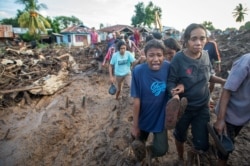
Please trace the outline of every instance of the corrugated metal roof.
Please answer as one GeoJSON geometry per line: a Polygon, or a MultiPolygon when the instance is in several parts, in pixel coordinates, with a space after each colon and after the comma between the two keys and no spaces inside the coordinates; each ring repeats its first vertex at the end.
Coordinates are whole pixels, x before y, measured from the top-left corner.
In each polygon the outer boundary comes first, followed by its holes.
{"type": "Polygon", "coordinates": [[[107,27],[100,29],[99,30],[99,31],[104,32],[111,33],[114,29],[114,31],[118,31],[119,32],[125,29],[126,28],[132,31],[134,31],[135,28],[132,27],[127,25],[117,25],[119,24],[116,25],[107,27]]]}
{"type": "Polygon", "coordinates": [[[60,33],[89,33],[90,32],[89,28],[83,25],[74,25],[76,26],[72,26],[62,30],[61,31],[60,33]]]}

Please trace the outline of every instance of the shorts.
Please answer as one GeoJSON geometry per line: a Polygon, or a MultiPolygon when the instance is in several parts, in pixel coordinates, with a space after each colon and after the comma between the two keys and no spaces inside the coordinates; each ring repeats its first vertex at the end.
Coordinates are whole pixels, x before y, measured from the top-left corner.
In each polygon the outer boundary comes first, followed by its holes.
{"type": "Polygon", "coordinates": [[[177,141],[181,142],[185,142],[187,139],[188,130],[191,123],[191,125],[192,141],[195,149],[198,150],[200,150],[207,151],[209,147],[209,138],[208,133],[207,124],[210,120],[210,117],[209,110],[208,106],[204,106],[198,110],[189,110],[187,109],[176,125],[175,129],[174,130],[174,136],[177,141]]]}
{"type": "Polygon", "coordinates": [[[120,91],[121,91],[123,86],[124,80],[129,87],[131,86],[131,74],[128,74],[124,76],[116,76],[117,90],[120,91]]]}
{"type": "MultiPolygon", "coordinates": [[[[234,144],[236,136],[238,135],[241,130],[243,126],[236,126],[232,124],[226,122],[227,130],[227,134],[228,136],[232,141],[234,144]]],[[[227,160],[229,156],[229,154],[225,156],[226,155],[224,155],[219,151],[217,152],[218,154],[219,159],[223,160],[227,160]]]]}
{"type": "MultiPolygon", "coordinates": [[[[149,147],[151,147],[152,154],[152,158],[157,157],[159,157],[165,155],[168,150],[169,147],[168,142],[167,130],[163,130],[162,132],[157,133],[153,133],[153,144],[149,147]]],[[[141,132],[139,139],[143,142],[145,143],[147,141],[149,134],[149,132],[143,131],[141,129],[140,134],[141,132]]]]}

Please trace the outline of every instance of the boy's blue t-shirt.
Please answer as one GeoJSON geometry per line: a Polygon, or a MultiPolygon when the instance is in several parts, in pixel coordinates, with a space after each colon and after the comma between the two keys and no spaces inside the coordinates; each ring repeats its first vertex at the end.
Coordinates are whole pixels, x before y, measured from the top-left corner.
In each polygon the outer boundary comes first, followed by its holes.
{"type": "Polygon", "coordinates": [[[168,99],[167,88],[167,80],[169,68],[169,63],[166,61],[164,61],[159,71],[154,71],[150,69],[147,63],[141,64],[136,66],[133,71],[132,74],[131,97],[138,98],[140,99],[140,105],[139,126],[140,129],[149,132],[160,132],[164,130],[165,118],[165,111],[166,103],[168,99]]]}

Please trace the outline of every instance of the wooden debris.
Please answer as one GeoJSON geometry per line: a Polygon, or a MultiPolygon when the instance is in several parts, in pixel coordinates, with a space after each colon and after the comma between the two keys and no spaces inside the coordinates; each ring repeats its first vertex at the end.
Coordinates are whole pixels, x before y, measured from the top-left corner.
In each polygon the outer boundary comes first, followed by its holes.
{"type": "MultiPolygon", "coordinates": [[[[70,84],[69,77],[69,73],[80,73],[83,71],[93,70],[96,66],[90,64],[92,57],[89,47],[83,48],[75,47],[77,48],[71,48],[70,50],[65,47],[50,47],[43,49],[31,49],[25,45],[21,45],[17,46],[9,45],[8,48],[3,48],[0,54],[0,107],[6,107],[13,106],[13,104],[23,101],[27,104],[32,103],[32,97],[36,95],[36,98],[40,96],[41,100],[35,105],[40,108],[42,103],[46,102],[46,97],[42,97],[45,95],[49,95],[54,94],[61,89],[70,84]]],[[[106,43],[105,42],[101,48],[106,49],[106,43]]]]}
{"type": "Polygon", "coordinates": [[[83,96],[82,101],[82,108],[85,108],[85,98],[86,100],[85,96],[83,96]]]}
{"type": "Polygon", "coordinates": [[[7,140],[8,134],[9,136],[10,129],[8,129],[5,135],[2,139],[3,140],[7,140]]]}
{"type": "Polygon", "coordinates": [[[68,108],[69,106],[69,100],[67,95],[66,99],[65,108],[68,108]]]}
{"type": "Polygon", "coordinates": [[[32,103],[31,99],[27,91],[24,91],[24,93],[25,103],[29,105],[32,103]]]}
{"type": "Polygon", "coordinates": [[[75,112],[76,112],[76,108],[75,103],[73,106],[71,115],[74,116],[75,112]]]}

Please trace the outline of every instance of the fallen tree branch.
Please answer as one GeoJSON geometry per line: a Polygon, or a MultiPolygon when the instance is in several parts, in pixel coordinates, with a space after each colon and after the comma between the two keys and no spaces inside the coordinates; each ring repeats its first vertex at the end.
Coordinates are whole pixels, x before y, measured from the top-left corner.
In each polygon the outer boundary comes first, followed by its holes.
{"type": "Polygon", "coordinates": [[[42,70],[38,71],[33,71],[29,73],[18,74],[21,76],[29,75],[33,74],[47,71],[48,70],[42,70]]]}
{"type": "Polygon", "coordinates": [[[7,90],[2,90],[1,89],[0,94],[6,94],[16,92],[25,91],[29,90],[42,88],[42,86],[36,86],[34,87],[24,87],[15,89],[7,90]]]}

